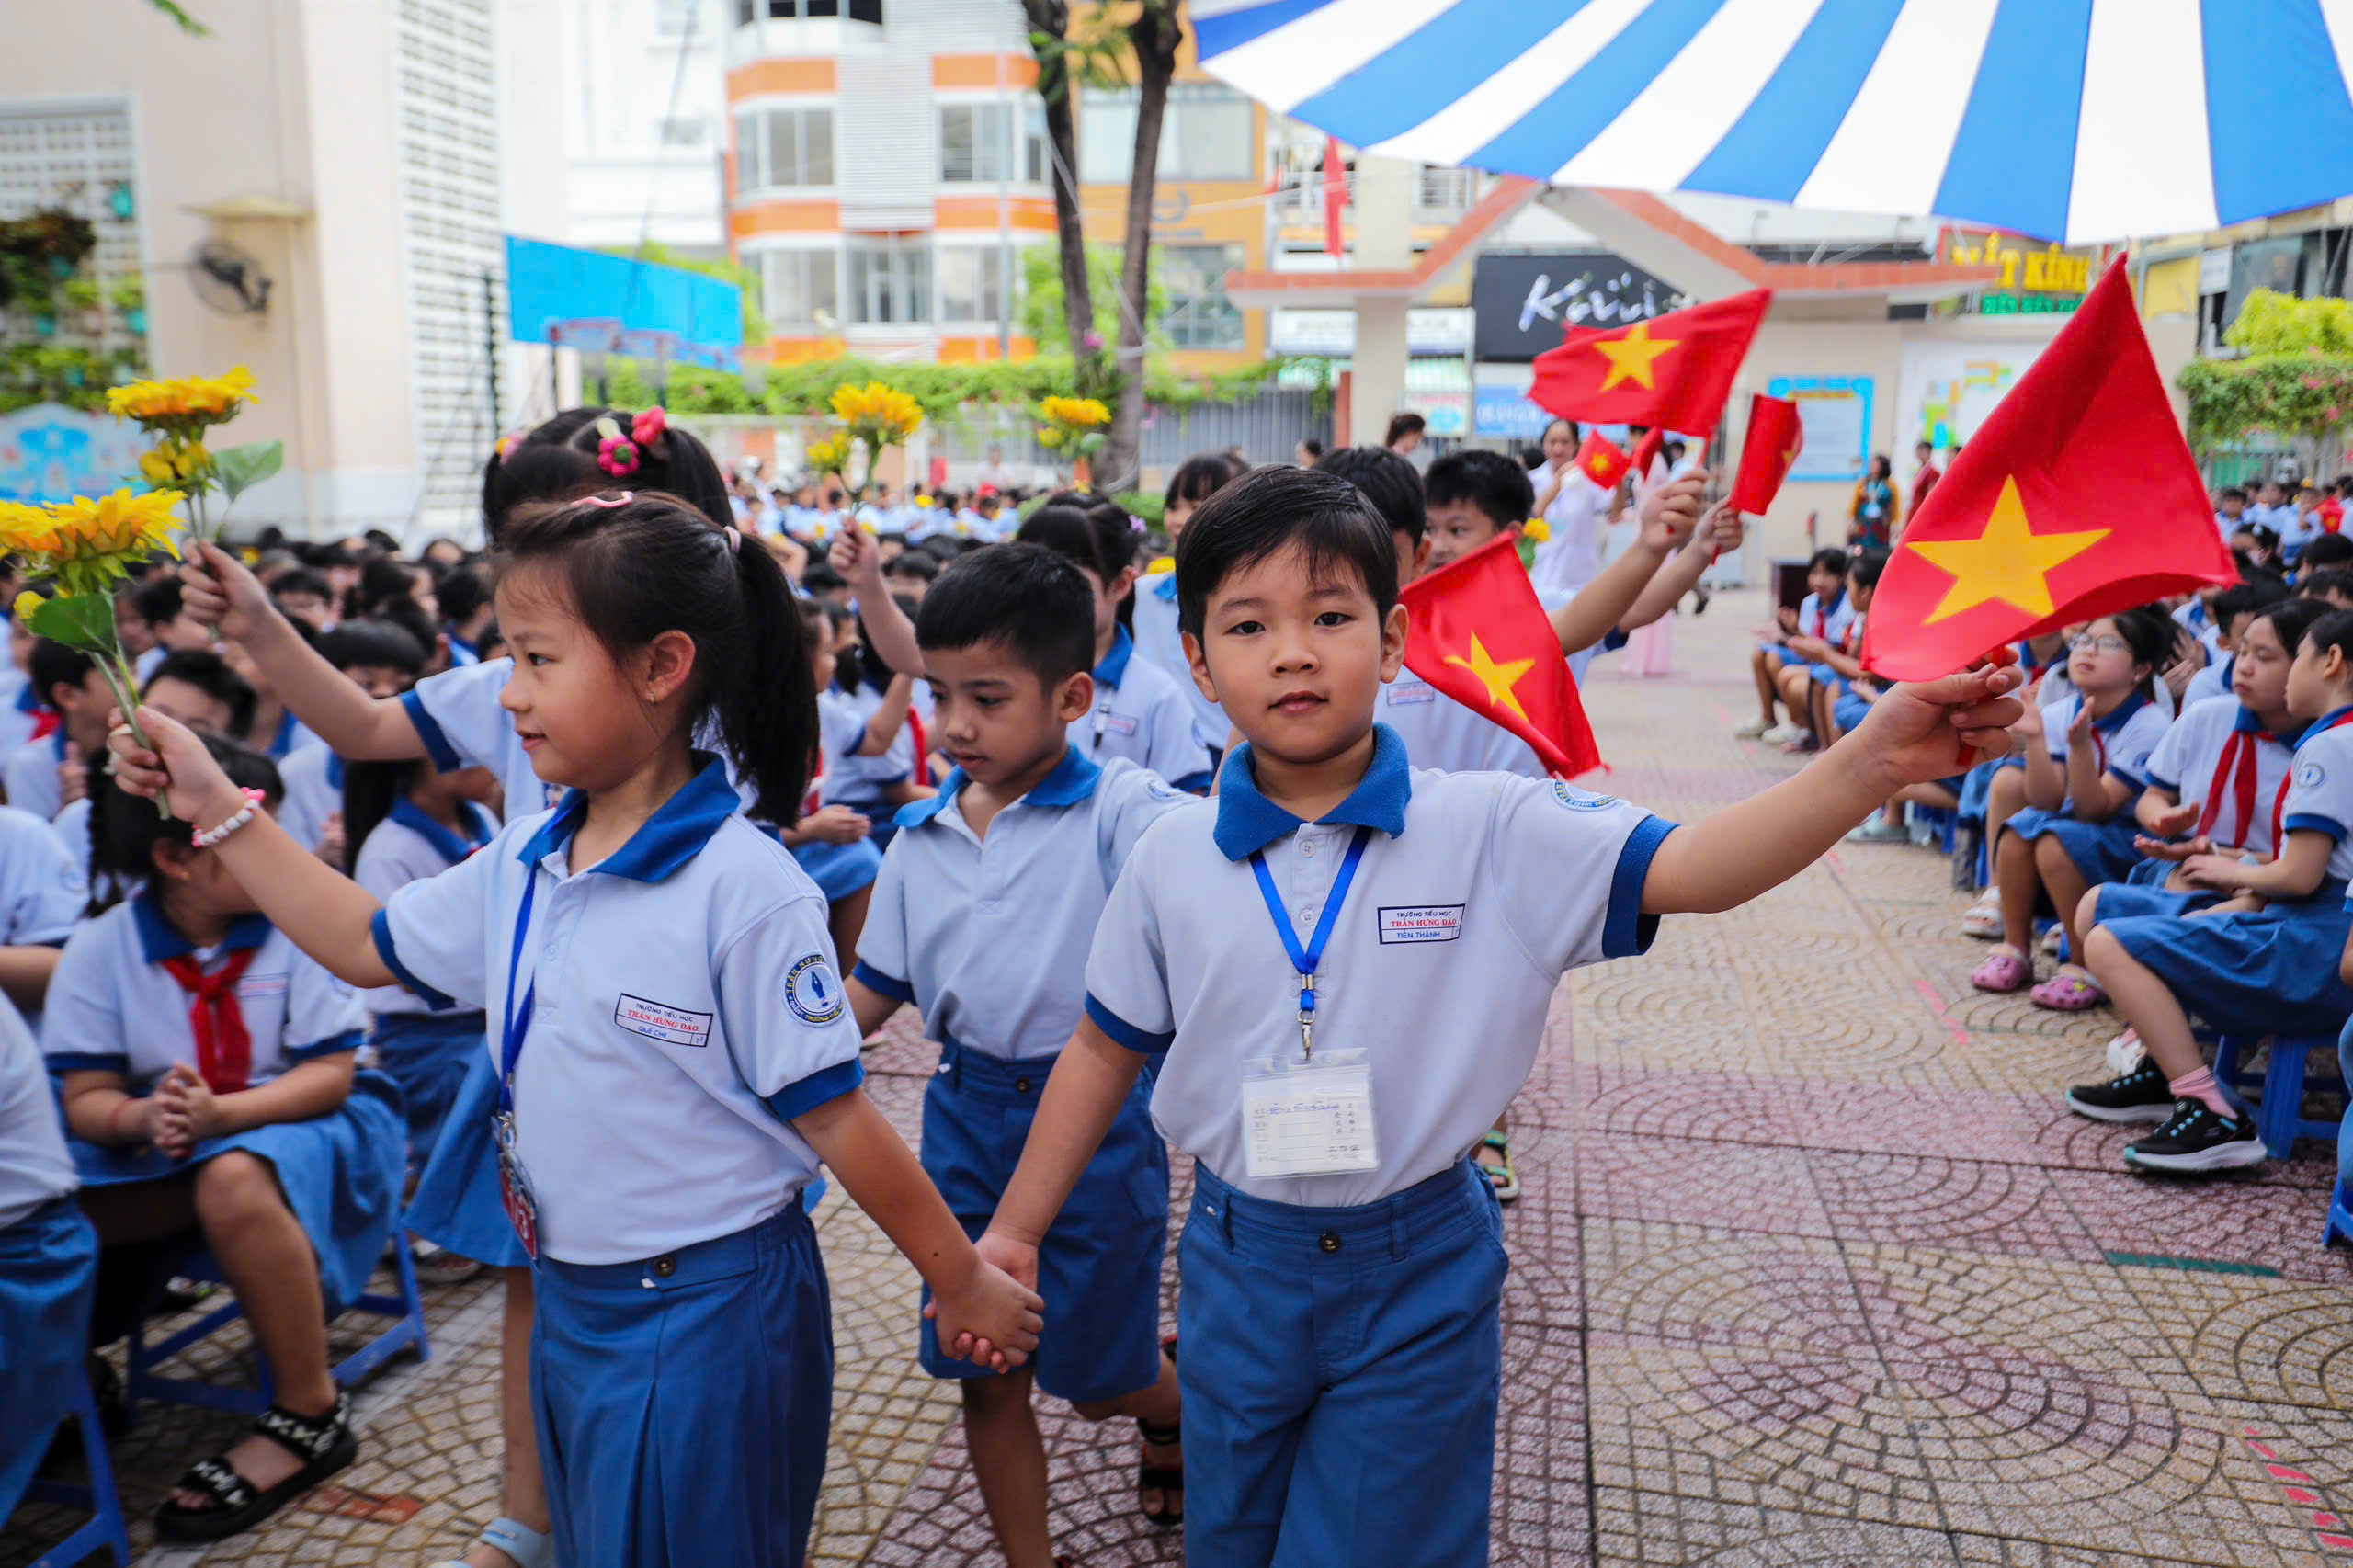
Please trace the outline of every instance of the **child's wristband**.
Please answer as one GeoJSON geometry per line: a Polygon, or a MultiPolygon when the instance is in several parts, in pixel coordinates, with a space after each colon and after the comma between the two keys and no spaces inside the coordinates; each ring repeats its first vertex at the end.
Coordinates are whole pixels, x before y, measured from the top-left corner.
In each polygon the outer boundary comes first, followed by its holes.
{"type": "Polygon", "coordinates": [[[222,842],[253,821],[259,812],[266,797],[265,792],[257,789],[248,788],[242,791],[244,802],[239,810],[213,828],[195,830],[190,836],[194,846],[200,849],[211,847],[222,842]]]}

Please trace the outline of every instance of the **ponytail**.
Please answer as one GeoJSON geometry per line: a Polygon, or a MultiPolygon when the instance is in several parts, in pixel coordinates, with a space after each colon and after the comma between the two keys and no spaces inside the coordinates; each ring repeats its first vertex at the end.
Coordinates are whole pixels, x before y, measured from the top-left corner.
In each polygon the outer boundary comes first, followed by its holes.
{"type": "Polygon", "coordinates": [[[709,708],[742,779],[752,785],[756,796],[750,813],[782,827],[797,823],[812,771],[811,759],[818,731],[807,626],[780,562],[771,551],[731,528],[742,585],[747,649],[743,656],[728,661],[713,671],[709,708]]]}

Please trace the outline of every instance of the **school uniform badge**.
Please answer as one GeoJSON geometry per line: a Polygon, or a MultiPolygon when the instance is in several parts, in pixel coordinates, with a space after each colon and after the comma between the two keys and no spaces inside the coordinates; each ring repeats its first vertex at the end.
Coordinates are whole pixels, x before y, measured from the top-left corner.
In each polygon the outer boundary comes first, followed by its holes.
{"type": "Polygon", "coordinates": [[[1617,803],[1615,798],[1581,790],[1563,780],[1554,780],[1552,785],[1552,790],[1557,801],[1568,810],[1581,812],[1594,812],[1607,809],[1617,803]]]}
{"type": "Polygon", "coordinates": [[[2306,790],[2315,790],[2321,786],[2325,777],[2325,769],[2318,761],[2308,761],[2300,767],[2295,772],[2295,782],[2298,787],[2306,790]]]}
{"type": "Polygon", "coordinates": [[[822,953],[810,953],[795,962],[789,971],[783,985],[784,998],[790,1010],[802,1022],[814,1026],[829,1024],[843,1017],[847,1005],[846,992],[822,953]]]}

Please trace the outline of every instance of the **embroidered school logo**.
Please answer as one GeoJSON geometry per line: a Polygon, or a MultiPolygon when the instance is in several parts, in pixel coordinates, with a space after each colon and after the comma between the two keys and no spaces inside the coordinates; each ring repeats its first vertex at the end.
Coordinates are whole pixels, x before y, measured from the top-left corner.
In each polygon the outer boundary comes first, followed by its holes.
{"type": "Polygon", "coordinates": [[[784,984],[784,997],[790,1011],[804,1023],[818,1025],[829,1024],[842,1017],[847,1006],[845,991],[822,954],[809,953],[789,970],[784,984]]]}
{"type": "Polygon", "coordinates": [[[1594,812],[1607,809],[1616,803],[1615,798],[1588,792],[1576,789],[1564,781],[1555,780],[1552,786],[1552,790],[1557,801],[1568,810],[1582,812],[1594,812]]]}
{"type": "Polygon", "coordinates": [[[679,1008],[623,993],[618,999],[614,1017],[619,1027],[671,1046],[702,1048],[708,1046],[714,1015],[679,1008]]]}
{"type": "Polygon", "coordinates": [[[1386,945],[1460,940],[1465,904],[1443,906],[1381,906],[1379,912],[1380,944],[1386,945]]]}
{"type": "Polygon", "coordinates": [[[2323,766],[2318,761],[2310,761],[2298,767],[2295,776],[2295,781],[2299,788],[2308,790],[2319,788],[2325,780],[2325,775],[2323,766]]]}

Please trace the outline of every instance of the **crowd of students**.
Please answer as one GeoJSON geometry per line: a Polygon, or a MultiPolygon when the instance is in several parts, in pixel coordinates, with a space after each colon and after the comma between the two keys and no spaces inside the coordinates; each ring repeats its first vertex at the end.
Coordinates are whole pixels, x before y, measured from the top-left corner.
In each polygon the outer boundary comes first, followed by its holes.
{"type": "MultiPolygon", "coordinates": [[[[798,1563],[824,1470],[833,1365],[824,1265],[807,1213],[821,1165],[923,1277],[922,1364],[961,1384],[980,1495],[1013,1568],[1055,1563],[1032,1382],[1089,1418],[1136,1421],[1138,1512],[1185,1532],[1195,1563],[1483,1562],[1501,1358],[1502,1203],[1517,1190],[1504,1112],[1536,1059],[1546,1007],[1565,970],[1646,949],[1663,915],[1731,908],[1799,872],[1859,819],[2021,722],[2005,667],[1889,690],[1816,767],[1692,827],[1546,778],[1524,741],[1404,671],[1400,585],[1537,516],[1531,474],[1499,454],[1345,449],[1265,470],[1205,454],[1173,477],[1158,560],[1134,518],[1084,491],[1049,494],[1000,542],[910,543],[896,530],[773,540],[740,525],[726,479],[693,436],[652,421],[626,489],[603,462],[595,408],[505,442],[483,471],[488,558],[324,550],[243,562],[209,547],[129,593],[122,624],[142,650],[142,741],[63,649],[22,641],[0,856],[12,928],[0,937],[0,1506],[14,1505],[85,1370],[201,1245],[244,1306],[276,1401],[244,1437],[189,1468],[155,1517],[167,1540],[216,1540],[252,1528],[358,1451],[324,1327],[404,1233],[504,1274],[502,1509],[467,1564],[798,1563]],[[863,1041],[904,1004],[941,1050],[913,1153],[861,1091],[863,1041]],[[1197,1160],[1175,1335],[1159,1320],[1171,1147],[1197,1160]]],[[[1593,530],[1539,551],[1540,597],[1573,660],[1668,612],[1742,528],[1695,472],[1578,499],[1629,537],[1607,562],[1593,530]]]]}
{"type": "MultiPolygon", "coordinates": [[[[2215,516],[2240,568],[2235,583],[2109,615],[2018,644],[2014,653],[2033,684],[1999,756],[1906,790],[1847,836],[1856,842],[1927,842],[1930,830],[1908,804],[1953,814],[1982,894],[1960,919],[1963,934],[1994,944],[1970,981],[1987,994],[2027,992],[2035,1006],[2067,1013],[2112,1008],[2125,1026],[2107,1048],[2104,1078],[2054,1090],[2081,1116],[2153,1128],[2122,1152],[2129,1165],[2190,1174],[2245,1167],[2267,1158],[2256,1125],[2202,1061],[2200,1040],[2335,1037],[2353,1017],[2353,915],[2347,913],[2353,849],[2353,544],[2308,486],[2297,493],[2312,533],[2284,544],[2234,489],[2222,492],[2215,516]]],[[[1759,642],[1752,661],[1760,712],[1738,733],[1800,753],[1817,751],[1864,722],[1886,694],[1859,664],[1863,628],[1887,553],[1824,549],[1809,562],[1806,594],[1759,642]]],[[[2286,486],[2271,483],[2264,506],[2279,506],[2286,486]]]]}

